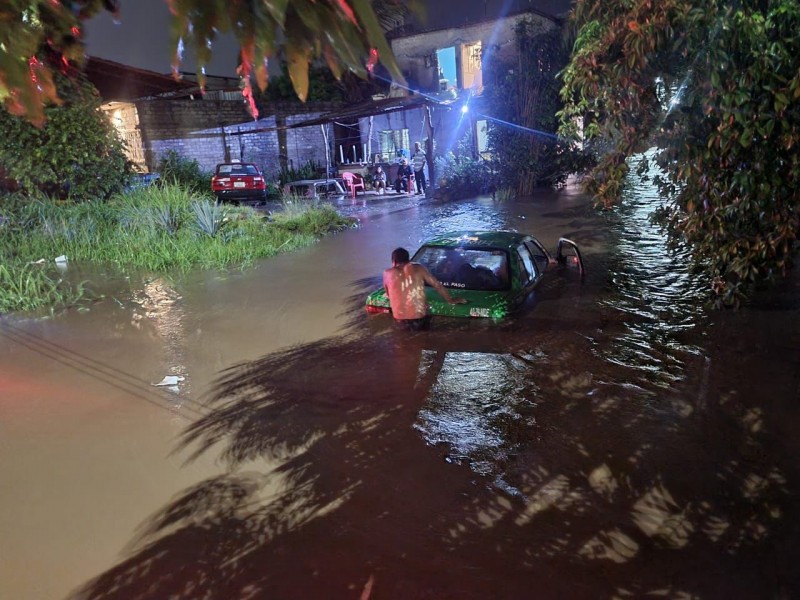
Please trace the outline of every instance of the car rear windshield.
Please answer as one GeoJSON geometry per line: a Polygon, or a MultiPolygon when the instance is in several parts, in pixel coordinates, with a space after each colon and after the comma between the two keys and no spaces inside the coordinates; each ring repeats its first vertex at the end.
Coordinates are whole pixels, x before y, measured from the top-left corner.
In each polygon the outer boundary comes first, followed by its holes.
{"type": "Polygon", "coordinates": [[[445,287],[478,291],[496,291],[505,290],[510,287],[507,251],[498,249],[428,246],[424,246],[415,255],[413,260],[427,267],[436,278],[440,280],[445,287]]]}
{"type": "Polygon", "coordinates": [[[254,165],[244,164],[220,164],[217,169],[217,175],[258,175],[258,170],[254,165]]]}

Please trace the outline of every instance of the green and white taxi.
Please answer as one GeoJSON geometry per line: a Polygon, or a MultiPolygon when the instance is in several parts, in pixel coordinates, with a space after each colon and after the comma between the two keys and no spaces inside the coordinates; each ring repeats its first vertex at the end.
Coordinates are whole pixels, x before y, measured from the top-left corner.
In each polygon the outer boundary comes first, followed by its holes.
{"type": "MultiPolygon", "coordinates": [[[[470,317],[502,319],[521,306],[525,300],[544,277],[556,270],[567,266],[577,269],[582,277],[584,270],[583,261],[577,245],[564,237],[559,240],[554,258],[536,238],[528,234],[506,231],[466,231],[443,234],[424,243],[412,257],[412,261],[424,265],[448,290],[452,296],[467,299],[467,304],[447,304],[433,288],[425,287],[430,314],[457,317],[470,317]]],[[[391,313],[391,305],[383,287],[367,295],[366,310],[370,313],[391,313]]]]}

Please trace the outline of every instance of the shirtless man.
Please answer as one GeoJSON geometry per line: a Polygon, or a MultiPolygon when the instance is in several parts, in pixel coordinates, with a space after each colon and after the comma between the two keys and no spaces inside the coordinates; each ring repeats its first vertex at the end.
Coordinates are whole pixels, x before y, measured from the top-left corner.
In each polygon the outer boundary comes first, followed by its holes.
{"type": "Polygon", "coordinates": [[[397,248],[392,253],[392,267],[384,271],[383,281],[391,306],[394,319],[397,324],[407,329],[416,331],[427,329],[430,323],[430,317],[424,288],[426,282],[431,286],[450,304],[463,304],[467,301],[462,298],[452,298],[445,287],[423,265],[410,262],[409,252],[403,248],[397,248]]]}

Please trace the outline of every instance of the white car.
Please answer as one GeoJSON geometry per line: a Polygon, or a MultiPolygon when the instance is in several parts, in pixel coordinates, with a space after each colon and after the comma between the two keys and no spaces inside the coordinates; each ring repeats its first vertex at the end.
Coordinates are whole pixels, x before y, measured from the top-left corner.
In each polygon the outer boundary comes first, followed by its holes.
{"type": "Polygon", "coordinates": [[[318,179],[316,180],[301,180],[290,182],[285,185],[283,190],[285,194],[307,198],[327,198],[344,196],[346,193],[342,183],[338,180],[334,179],[318,179]]]}

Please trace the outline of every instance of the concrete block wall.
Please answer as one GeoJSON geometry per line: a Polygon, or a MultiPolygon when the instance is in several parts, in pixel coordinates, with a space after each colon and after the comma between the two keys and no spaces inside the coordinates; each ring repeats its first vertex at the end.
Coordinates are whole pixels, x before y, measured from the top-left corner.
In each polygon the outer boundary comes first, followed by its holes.
{"type": "Polygon", "coordinates": [[[283,165],[298,168],[311,161],[325,167],[325,150],[324,139],[319,126],[286,130],[281,134],[275,128],[315,118],[338,106],[328,103],[311,103],[304,105],[293,103],[275,103],[265,107],[264,116],[254,121],[241,100],[140,100],[136,105],[147,164],[152,170],[167,151],[172,150],[199,163],[202,169],[212,171],[219,162],[236,159],[257,164],[269,178],[276,178],[283,165]]]}

